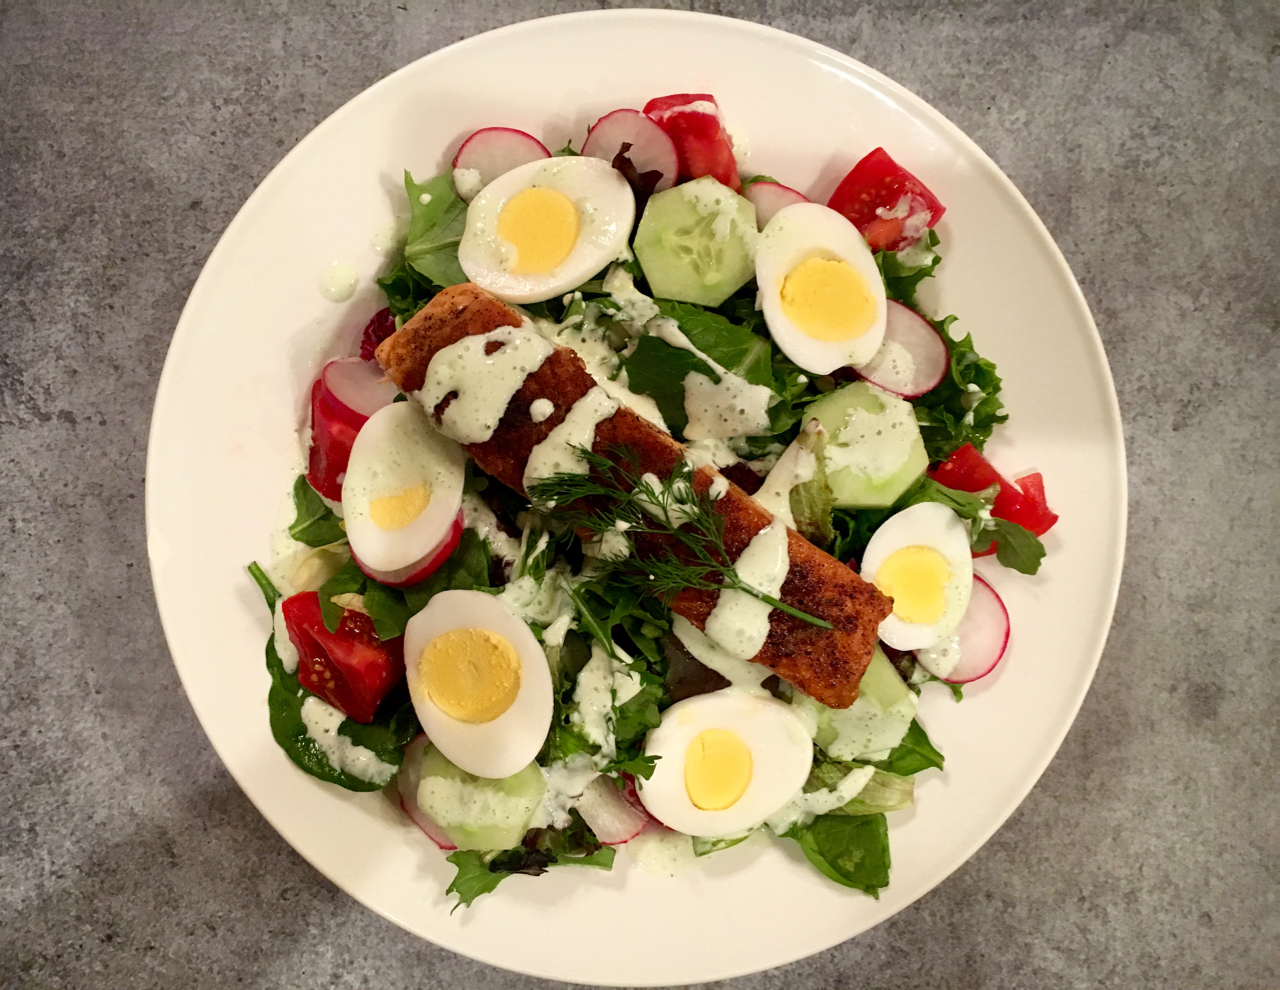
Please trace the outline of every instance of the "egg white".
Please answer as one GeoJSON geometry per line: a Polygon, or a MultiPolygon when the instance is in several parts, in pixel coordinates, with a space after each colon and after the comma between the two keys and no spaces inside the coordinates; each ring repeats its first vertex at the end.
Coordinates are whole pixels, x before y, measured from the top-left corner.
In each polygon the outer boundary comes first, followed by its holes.
{"type": "Polygon", "coordinates": [[[716,837],[751,829],[779,810],[800,791],[809,774],[812,761],[812,740],[803,722],[790,706],[753,690],[730,687],[709,694],[699,695],[677,703],[663,712],[661,725],[649,732],[644,754],[659,757],[650,780],[637,780],[640,799],[652,815],[669,828],[695,836],[716,837]],[[716,811],[697,808],[689,798],[685,785],[685,756],[691,742],[703,731],[716,728],[734,732],[751,751],[752,777],[742,797],[728,808],[716,811]]]}
{"type": "Polygon", "coordinates": [[[390,403],[369,417],[355,438],[342,487],[342,507],[346,531],[353,554],[367,567],[380,571],[395,571],[417,562],[442,542],[460,511],[466,457],[458,444],[434,431],[424,410],[417,402],[390,403]],[[370,516],[370,502],[379,498],[396,495],[423,482],[431,487],[430,502],[419,516],[401,529],[384,530],[370,516]]]}
{"type": "Polygon", "coordinates": [[[489,183],[469,204],[465,229],[458,250],[459,263],[469,279],[501,300],[522,304],[548,300],[580,285],[625,253],[635,217],[635,197],[627,180],[607,162],[596,158],[567,156],[534,161],[508,171],[489,183]],[[505,204],[522,190],[539,187],[560,191],[576,205],[580,222],[577,242],[563,262],[549,272],[538,274],[515,274],[509,270],[515,260],[515,249],[497,233],[498,218],[505,204]]]}
{"type": "Polygon", "coordinates": [[[935,623],[911,623],[892,613],[879,626],[879,639],[898,650],[915,650],[934,646],[957,627],[967,609],[973,582],[972,558],[968,531],[956,512],[939,503],[927,502],[911,506],[892,516],[877,529],[869,541],[862,560],[861,576],[874,584],[876,573],[885,560],[898,549],[911,546],[928,546],[945,558],[950,576],[945,588],[943,613],[935,623]]]}
{"type": "Polygon", "coordinates": [[[887,304],[883,281],[867,243],[857,229],[843,216],[826,206],[816,203],[796,203],[777,212],[761,232],[756,251],[756,268],[760,304],[772,338],[788,357],[803,369],[814,374],[828,374],[840,367],[864,364],[874,356],[883,341],[887,312],[887,304]],[[845,261],[863,278],[874,301],[875,310],[870,327],[858,337],[845,341],[821,341],[807,335],[789,319],[783,310],[781,296],[783,282],[794,267],[811,257],[845,261]]]}
{"type": "Polygon", "coordinates": [[[416,713],[428,738],[449,760],[464,771],[485,778],[503,778],[518,772],[535,759],[549,730],[552,714],[552,682],[544,651],[526,624],[504,602],[483,591],[450,590],[435,595],[424,609],[409,620],[403,641],[408,688],[416,713]],[[465,723],[446,714],[431,699],[419,673],[419,658],[428,644],[449,630],[465,628],[485,629],[506,639],[514,647],[520,664],[520,683],[515,701],[503,714],[486,723],[465,723]]]}

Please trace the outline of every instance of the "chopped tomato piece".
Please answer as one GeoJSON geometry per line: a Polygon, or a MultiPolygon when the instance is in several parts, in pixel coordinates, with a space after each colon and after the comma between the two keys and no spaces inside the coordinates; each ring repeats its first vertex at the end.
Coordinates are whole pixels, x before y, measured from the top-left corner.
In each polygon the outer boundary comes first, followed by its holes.
{"type": "Polygon", "coordinates": [[[841,182],[828,201],[828,206],[845,216],[859,229],[873,251],[904,249],[917,241],[927,228],[933,227],[943,216],[945,207],[920,180],[896,163],[883,148],[876,148],[857,163],[841,182]]]}
{"type": "Polygon", "coordinates": [[[649,100],[642,111],[661,127],[675,144],[679,163],[679,182],[708,175],[737,192],[741,192],[741,183],[731,141],[722,123],[714,96],[707,94],[677,94],[649,100]]]}
{"type": "MultiPolygon", "coordinates": [[[[1047,505],[1042,475],[1038,473],[1025,476],[1016,484],[1003,477],[972,444],[967,443],[955,451],[949,459],[929,472],[931,477],[940,484],[959,491],[978,492],[998,483],[999,489],[992,507],[992,516],[1018,524],[1038,537],[1047,532],[1059,518],[1047,505]]],[[[994,540],[989,549],[976,556],[985,556],[996,551],[994,540]]]]}
{"type": "Polygon", "coordinates": [[[367,723],[372,720],[381,701],[404,675],[403,640],[398,638],[383,642],[378,639],[371,618],[358,611],[346,609],[336,631],[331,632],[324,626],[317,592],[305,592],[286,598],[281,607],[289,636],[299,653],[298,677],[300,685],[356,721],[367,723]]]}

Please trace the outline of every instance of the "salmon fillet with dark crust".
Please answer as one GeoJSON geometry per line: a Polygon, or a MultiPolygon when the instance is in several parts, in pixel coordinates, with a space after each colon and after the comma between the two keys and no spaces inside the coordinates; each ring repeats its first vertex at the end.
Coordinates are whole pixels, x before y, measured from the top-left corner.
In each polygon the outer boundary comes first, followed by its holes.
{"type": "MultiPolygon", "coordinates": [[[[833,629],[822,629],[775,609],[770,615],[770,632],[763,648],[753,661],[768,667],[799,690],[831,708],[847,708],[857,698],[859,682],[874,651],[879,623],[892,611],[892,601],[845,566],[794,532],[788,531],[790,567],[779,596],[785,603],[831,623],[833,629]]],[[[519,492],[529,454],[567,415],[574,403],[597,385],[580,358],[570,349],[559,345],[540,368],[528,375],[513,397],[490,440],[465,447],[482,469],[519,492]],[[555,406],[552,415],[535,424],[529,414],[529,405],[537,399],[547,399],[555,406]]],[[[429,363],[437,352],[465,337],[523,323],[520,314],[472,284],[463,284],[444,290],[377,349],[376,357],[390,378],[406,393],[421,389],[429,363]]],[[[685,454],[684,446],[625,406],[596,426],[593,450],[603,456],[627,447],[641,471],[667,478],[685,454]]],[[[772,515],[732,482],[726,495],[714,503],[724,522],[725,547],[735,560],[755,535],[771,523],[772,515]]],[[[670,601],[672,610],[703,630],[720,593],[685,589],[670,601]]],[[[704,493],[719,473],[704,466],[695,472],[694,489],[704,493]]],[[[651,540],[636,546],[640,556],[672,551],[665,541],[651,540]]],[[[448,395],[431,413],[438,418],[451,399],[448,395]]]]}

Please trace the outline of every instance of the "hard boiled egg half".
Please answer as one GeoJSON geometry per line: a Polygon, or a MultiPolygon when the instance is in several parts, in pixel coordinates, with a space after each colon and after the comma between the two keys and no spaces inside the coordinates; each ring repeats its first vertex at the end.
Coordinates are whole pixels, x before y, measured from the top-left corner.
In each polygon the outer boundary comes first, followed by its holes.
{"type": "Polygon", "coordinates": [[[778,211],[761,232],[755,257],[760,304],[773,340],[794,363],[814,374],[827,374],[841,367],[864,364],[874,356],[883,342],[887,308],[884,285],[871,252],[861,234],[845,217],[820,203],[796,203],[778,211]]]}
{"type": "Polygon", "coordinates": [[[898,650],[913,650],[932,647],[955,629],[968,607],[973,580],[969,533],[956,513],[940,503],[929,502],[912,505],[887,519],[869,540],[862,562],[861,576],[893,599],[893,611],[879,626],[879,638],[898,650]]]}
{"type": "Polygon", "coordinates": [[[552,682],[543,648],[523,620],[500,599],[481,591],[450,590],[437,594],[407,624],[404,641],[407,682],[416,713],[429,739],[449,760],[464,771],[485,778],[506,778],[518,772],[535,758],[549,730],[552,714],[552,682]]]}
{"type": "Polygon", "coordinates": [[[790,706],[757,692],[732,687],[675,703],[663,713],[661,724],[648,734],[645,755],[659,757],[650,780],[637,780],[641,801],[654,817],[671,829],[696,836],[715,837],[741,832],[761,823],[799,793],[808,776],[812,761],[812,740],[801,720],[790,706]]]}
{"type": "Polygon", "coordinates": [[[628,181],[605,160],[587,157],[557,157],[530,162],[504,173],[487,185],[469,205],[465,230],[458,249],[459,264],[470,280],[504,301],[523,304],[545,300],[564,293],[583,283],[625,252],[635,216],[635,198],[628,181]]]}
{"type": "Polygon", "coordinates": [[[364,571],[384,583],[404,585],[441,552],[447,552],[450,539],[455,545],[465,471],[465,455],[458,444],[435,431],[420,404],[412,402],[394,402],[376,411],[361,427],[354,442],[342,488],[344,524],[353,556],[364,571]]]}

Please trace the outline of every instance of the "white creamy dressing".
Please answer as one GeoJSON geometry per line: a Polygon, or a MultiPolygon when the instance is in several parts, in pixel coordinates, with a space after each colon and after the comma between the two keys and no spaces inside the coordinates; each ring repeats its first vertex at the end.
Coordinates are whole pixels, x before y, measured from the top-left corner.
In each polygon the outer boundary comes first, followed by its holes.
{"type": "Polygon", "coordinates": [[[348,301],[354,294],[359,282],[359,275],[351,265],[340,262],[334,262],[321,277],[319,285],[321,295],[330,302],[339,303],[348,301]]]}
{"type": "Polygon", "coordinates": [[[730,487],[730,483],[728,479],[722,475],[717,474],[713,479],[710,484],[707,491],[708,496],[713,500],[718,501],[728,494],[730,487]]]}
{"type": "Polygon", "coordinates": [[[601,749],[601,755],[610,760],[615,754],[615,742],[612,730],[614,667],[611,659],[598,642],[592,641],[591,657],[579,673],[573,697],[577,710],[571,714],[571,722],[581,729],[583,736],[601,749]]]}
{"type": "Polygon", "coordinates": [[[650,499],[647,495],[638,495],[634,501],[641,509],[654,518],[664,521],[673,528],[677,528],[697,517],[698,507],[692,486],[686,482],[666,484],[652,472],[646,472],[640,477],[641,485],[656,497],[650,499]]]}
{"type": "Polygon", "coordinates": [[[422,389],[414,395],[443,434],[463,444],[476,444],[489,440],[505,412],[512,397],[528,375],[537,370],[554,350],[554,346],[527,324],[519,327],[500,327],[486,334],[468,336],[440,350],[430,362],[422,389]],[[439,420],[435,420],[434,409],[449,393],[456,393],[439,420]],[[486,349],[491,342],[503,345],[491,354],[486,354],[486,349]]]}
{"type": "Polygon", "coordinates": [[[542,639],[545,647],[559,647],[563,645],[566,634],[573,625],[574,615],[567,613],[562,613],[553,620],[551,624],[544,629],[542,639]]]}
{"type": "Polygon", "coordinates": [[[724,438],[700,438],[686,442],[685,460],[695,468],[701,467],[724,468],[741,462],[741,458],[724,438]]]}
{"type": "Polygon", "coordinates": [[[273,614],[274,647],[285,671],[292,674],[297,671],[300,660],[298,650],[290,638],[283,615],[282,606],[285,599],[283,595],[277,602],[273,614]]]}
{"type": "Polygon", "coordinates": [[[683,616],[673,615],[672,632],[691,655],[704,665],[727,679],[733,687],[767,694],[761,686],[763,681],[773,673],[769,668],[731,655],[725,651],[683,616]]]}
{"type": "Polygon", "coordinates": [[[453,173],[453,180],[456,192],[461,199],[468,203],[480,192],[484,185],[480,171],[476,169],[454,168],[453,173]]]}
{"type": "Polygon", "coordinates": [[[516,576],[504,586],[497,598],[509,606],[527,623],[533,623],[546,629],[567,614],[571,619],[575,613],[575,607],[568,589],[567,567],[562,563],[547,572],[541,583],[528,574],[516,576]]]}
{"type": "Polygon", "coordinates": [[[910,351],[898,341],[886,339],[871,360],[859,368],[860,372],[883,386],[895,388],[899,390],[908,388],[914,380],[916,363],[910,351]]]}
{"type": "Polygon", "coordinates": [[[883,478],[892,475],[905,464],[919,435],[919,428],[912,403],[880,390],[875,390],[883,408],[878,414],[859,407],[853,409],[824,451],[828,472],[844,468],[871,478],[883,478]]]}
{"type": "Polygon", "coordinates": [[[650,825],[647,829],[628,841],[625,846],[627,853],[636,864],[647,873],[658,876],[674,877],[692,867],[696,860],[691,836],[656,825],[650,825]]]}
{"type": "Polygon", "coordinates": [[[540,769],[547,787],[541,805],[535,811],[529,827],[547,827],[564,828],[570,824],[569,811],[581,797],[587,786],[599,775],[596,760],[587,753],[576,753],[564,761],[558,761],[540,769]]]}
{"type": "MultiPolygon", "coordinates": [[[[761,651],[770,631],[769,614],[773,606],[737,589],[727,589],[720,592],[716,605],[705,623],[705,633],[730,655],[748,661],[761,651]]],[[[777,598],[789,570],[788,531],[784,524],[774,521],[756,534],[734,563],[734,569],[743,583],[769,596],[777,598]]]]}
{"type": "Polygon", "coordinates": [[[726,369],[695,346],[681,330],[674,319],[660,317],[649,322],[648,329],[652,334],[672,346],[691,352],[707,363],[721,380],[717,384],[701,372],[689,372],[684,378],[685,408],[689,421],[684,433],[691,440],[767,434],[769,430],[768,408],[776,396],[768,386],[750,384],[740,376],[726,369]]]}
{"type": "Polygon", "coordinates": [[[886,710],[868,691],[863,691],[848,709],[829,709],[797,691],[790,702],[806,720],[812,719],[823,725],[822,731],[834,736],[822,746],[834,759],[876,762],[887,758],[891,750],[901,742],[917,712],[918,698],[913,692],[906,691],[900,700],[886,710]]]}
{"type": "Polygon", "coordinates": [[[597,425],[614,414],[620,406],[598,385],[575,402],[562,422],[557,425],[543,441],[535,446],[528,457],[523,477],[523,485],[526,490],[539,481],[560,473],[586,474],[590,467],[578,448],[592,449],[597,425]]]}
{"type": "Polygon", "coordinates": [[[792,529],[796,528],[789,497],[793,488],[814,478],[817,464],[815,455],[795,441],[789,446],[779,458],[760,488],[753,497],[759,504],[792,529]]]}
{"type": "Polygon", "coordinates": [[[584,554],[606,561],[619,561],[627,558],[631,552],[631,542],[624,532],[615,529],[603,532],[595,539],[583,544],[584,554]]]}
{"type": "Polygon", "coordinates": [[[933,647],[923,648],[917,652],[920,664],[937,677],[945,678],[954,670],[962,658],[962,652],[959,637],[953,633],[941,638],[933,647]]]}
{"type": "Polygon", "coordinates": [[[372,751],[356,744],[337,730],[346,717],[342,712],[329,705],[317,696],[311,695],[301,705],[301,717],[309,736],[317,745],[334,768],[366,782],[384,785],[395,775],[398,768],[383,761],[372,751]]]}
{"type": "Polygon", "coordinates": [[[540,398],[535,400],[530,404],[529,411],[531,421],[535,423],[539,423],[543,422],[550,417],[555,410],[555,405],[551,400],[544,398],[540,398]]]}
{"type": "Polygon", "coordinates": [[[612,266],[601,283],[603,288],[620,307],[614,318],[619,321],[630,324],[633,331],[638,331],[651,319],[660,315],[660,310],[654,300],[636,289],[632,275],[625,269],[619,266],[612,266]]]}
{"type": "Polygon", "coordinates": [[[475,493],[465,493],[462,499],[462,507],[464,527],[473,531],[486,542],[491,555],[507,565],[514,565],[519,559],[520,542],[505,532],[500,525],[492,509],[475,493]]]}
{"type": "Polygon", "coordinates": [[[743,223],[738,208],[738,197],[722,185],[714,182],[702,183],[695,181],[682,184],[677,187],[700,215],[713,217],[712,232],[717,241],[723,241],[733,234],[736,228],[750,256],[754,256],[759,232],[754,220],[749,226],[743,223]]]}
{"type": "Polygon", "coordinates": [[[869,766],[852,768],[835,788],[816,790],[808,793],[800,792],[766,820],[766,824],[776,835],[780,835],[797,823],[807,824],[815,817],[835,810],[857,797],[874,775],[875,769],[869,766]]]}

